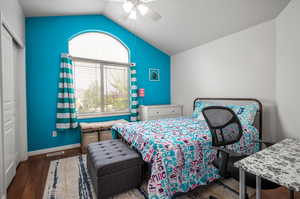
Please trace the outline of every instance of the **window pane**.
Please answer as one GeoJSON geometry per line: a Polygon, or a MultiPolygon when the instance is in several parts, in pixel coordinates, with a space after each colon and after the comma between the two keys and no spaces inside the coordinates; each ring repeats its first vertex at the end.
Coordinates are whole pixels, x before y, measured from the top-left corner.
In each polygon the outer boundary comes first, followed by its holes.
{"type": "Polygon", "coordinates": [[[76,106],[79,113],[93,113],[102,112],[101,107],[101,83],[100,68],[99,64],[93,63],[80,62],[76,61],[75,63],[74,61],[75,67],[75,76],[76,98],[76,106]]]}
{"type": "Polygon", "coordinates": [[[79,35],[75,37],[69,41],[69,53],[73,56],[101,60],[119,62],[123,62],[128,63],[128,58],[129,56],[127,48],[119,41],[111,36],[107,35],[108,34],[93,32],[85,33],[79,35]]]}
{"type": "Polygon", "coordinates": [[[128,68],[123,66],[117,66],[112,63],[104,65],[101,61],[92,61],[95,60],[103,60],[109,63],[110,61],[115,62],[122,62],[129,63],[129,53],[127,48],[118,40],[107,34],[96,32],[89,32],[78,35],[69,41],[69,53],[73,56],[78,58],[74,60],[75,68],[76,103],[77,109],[79,114],[100,113],[129,112],[129,97],[128,68]],[[82,58],[87,58],[91,60],[81,59],[82,58]]]}
{"type": "Polygon", "coordinates": [[[104,68],[104,97],[105,107],[104,105],[105,112],[110,112],[129,111],[129,100],[128,93],[129,95],[128,86],[129,86],[128,81],[128,68],[126,67],[122,67],[105,65],[104,68]]]}

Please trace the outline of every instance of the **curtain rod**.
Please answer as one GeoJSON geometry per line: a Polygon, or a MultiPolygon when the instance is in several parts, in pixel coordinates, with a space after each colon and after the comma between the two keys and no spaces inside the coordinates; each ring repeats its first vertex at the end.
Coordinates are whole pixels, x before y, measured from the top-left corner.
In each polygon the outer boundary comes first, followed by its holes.
{"type": "Polygon", "coordinates": [[[106,64],[111,65],[119,65],[131,67],[129,66],[135,66],[135,63],[129,63],[121,62],[109,61],[101,60],[86,58],[79,57],[73,56],[70,57],[73,58],[75,60],[84,61],[89,62],[106,64]]]}

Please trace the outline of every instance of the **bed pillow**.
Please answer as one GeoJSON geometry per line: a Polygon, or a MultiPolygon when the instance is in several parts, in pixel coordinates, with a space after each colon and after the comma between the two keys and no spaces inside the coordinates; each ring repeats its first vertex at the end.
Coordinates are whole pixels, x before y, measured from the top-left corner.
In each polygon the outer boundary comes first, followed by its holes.
{"type": "Polygon", "coordinates": [[[252,103],[254,104],[242,105],[227,105],[227,107],[231,108],[235,113],[238,117],[242,125],[253,125],[255,120],[255,117],[259,109],[259,107],[257,103],[252,103]]]}
{"type": "MultiPolygon", "coordinates": [[[[252,103],[254,104],[242,105],[232,105],[234,104],[224,105],[227,107],[233,110],[238,117],[242,125],[253,125],[257,111],[259,110],[259,107],[257,103],[252,103]]],[[[217,104],[205,102],[198,101],[195,105],[195,109],[193,113],[192,117],[197,119],[200,120],[205,120],[204,115],[203,117],[202,111],[205,107],[214,106],[219,106],[221,105],[217,104]]]]}

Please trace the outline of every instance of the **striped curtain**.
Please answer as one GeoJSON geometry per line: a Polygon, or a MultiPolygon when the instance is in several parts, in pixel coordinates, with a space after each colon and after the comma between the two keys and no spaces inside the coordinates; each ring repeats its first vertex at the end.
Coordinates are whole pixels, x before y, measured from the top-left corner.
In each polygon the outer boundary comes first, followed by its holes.
{"type": "Polygon", "coordinates": [[[76,111],[75,98],[75,93],[73,77],[73,64],[71,56],[67,54],[62,54],[61,57],[60,69],[59,80],[58,95],[57,104],[56,125],[56,129],[59,130],[65,130],[75,128],[78,126],[77,119],[76,111]]]}
{"type": "Polygon", "coordinates": [[[131,115],[130,119],[132,122],[137,121],[138,111],[137,113],[138,107],[138,89],[137,85],[136,68],[136,64],[134,63],[132,63],[130,69],[130,79],[131,87],[130,91],[131,97],[131,115]]]}

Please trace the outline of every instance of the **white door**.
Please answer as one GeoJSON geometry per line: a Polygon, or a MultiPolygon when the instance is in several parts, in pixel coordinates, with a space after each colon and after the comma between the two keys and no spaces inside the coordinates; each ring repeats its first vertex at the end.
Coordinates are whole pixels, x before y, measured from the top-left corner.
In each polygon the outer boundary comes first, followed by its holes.
{"type": "Polygon", "coordinates": [[[1,39],[2,63],[2,69],[1,67],[2,75],[2,108],[3,134],[4,156],[4,168],[5,190],[12,180],[16,173],[16,158],[15,135],[15,86],[14,81],[15,83],[14,76],[14,49],[13,40],[11,36],[3,26],[1,27],[2,35],[1,39]]]}

